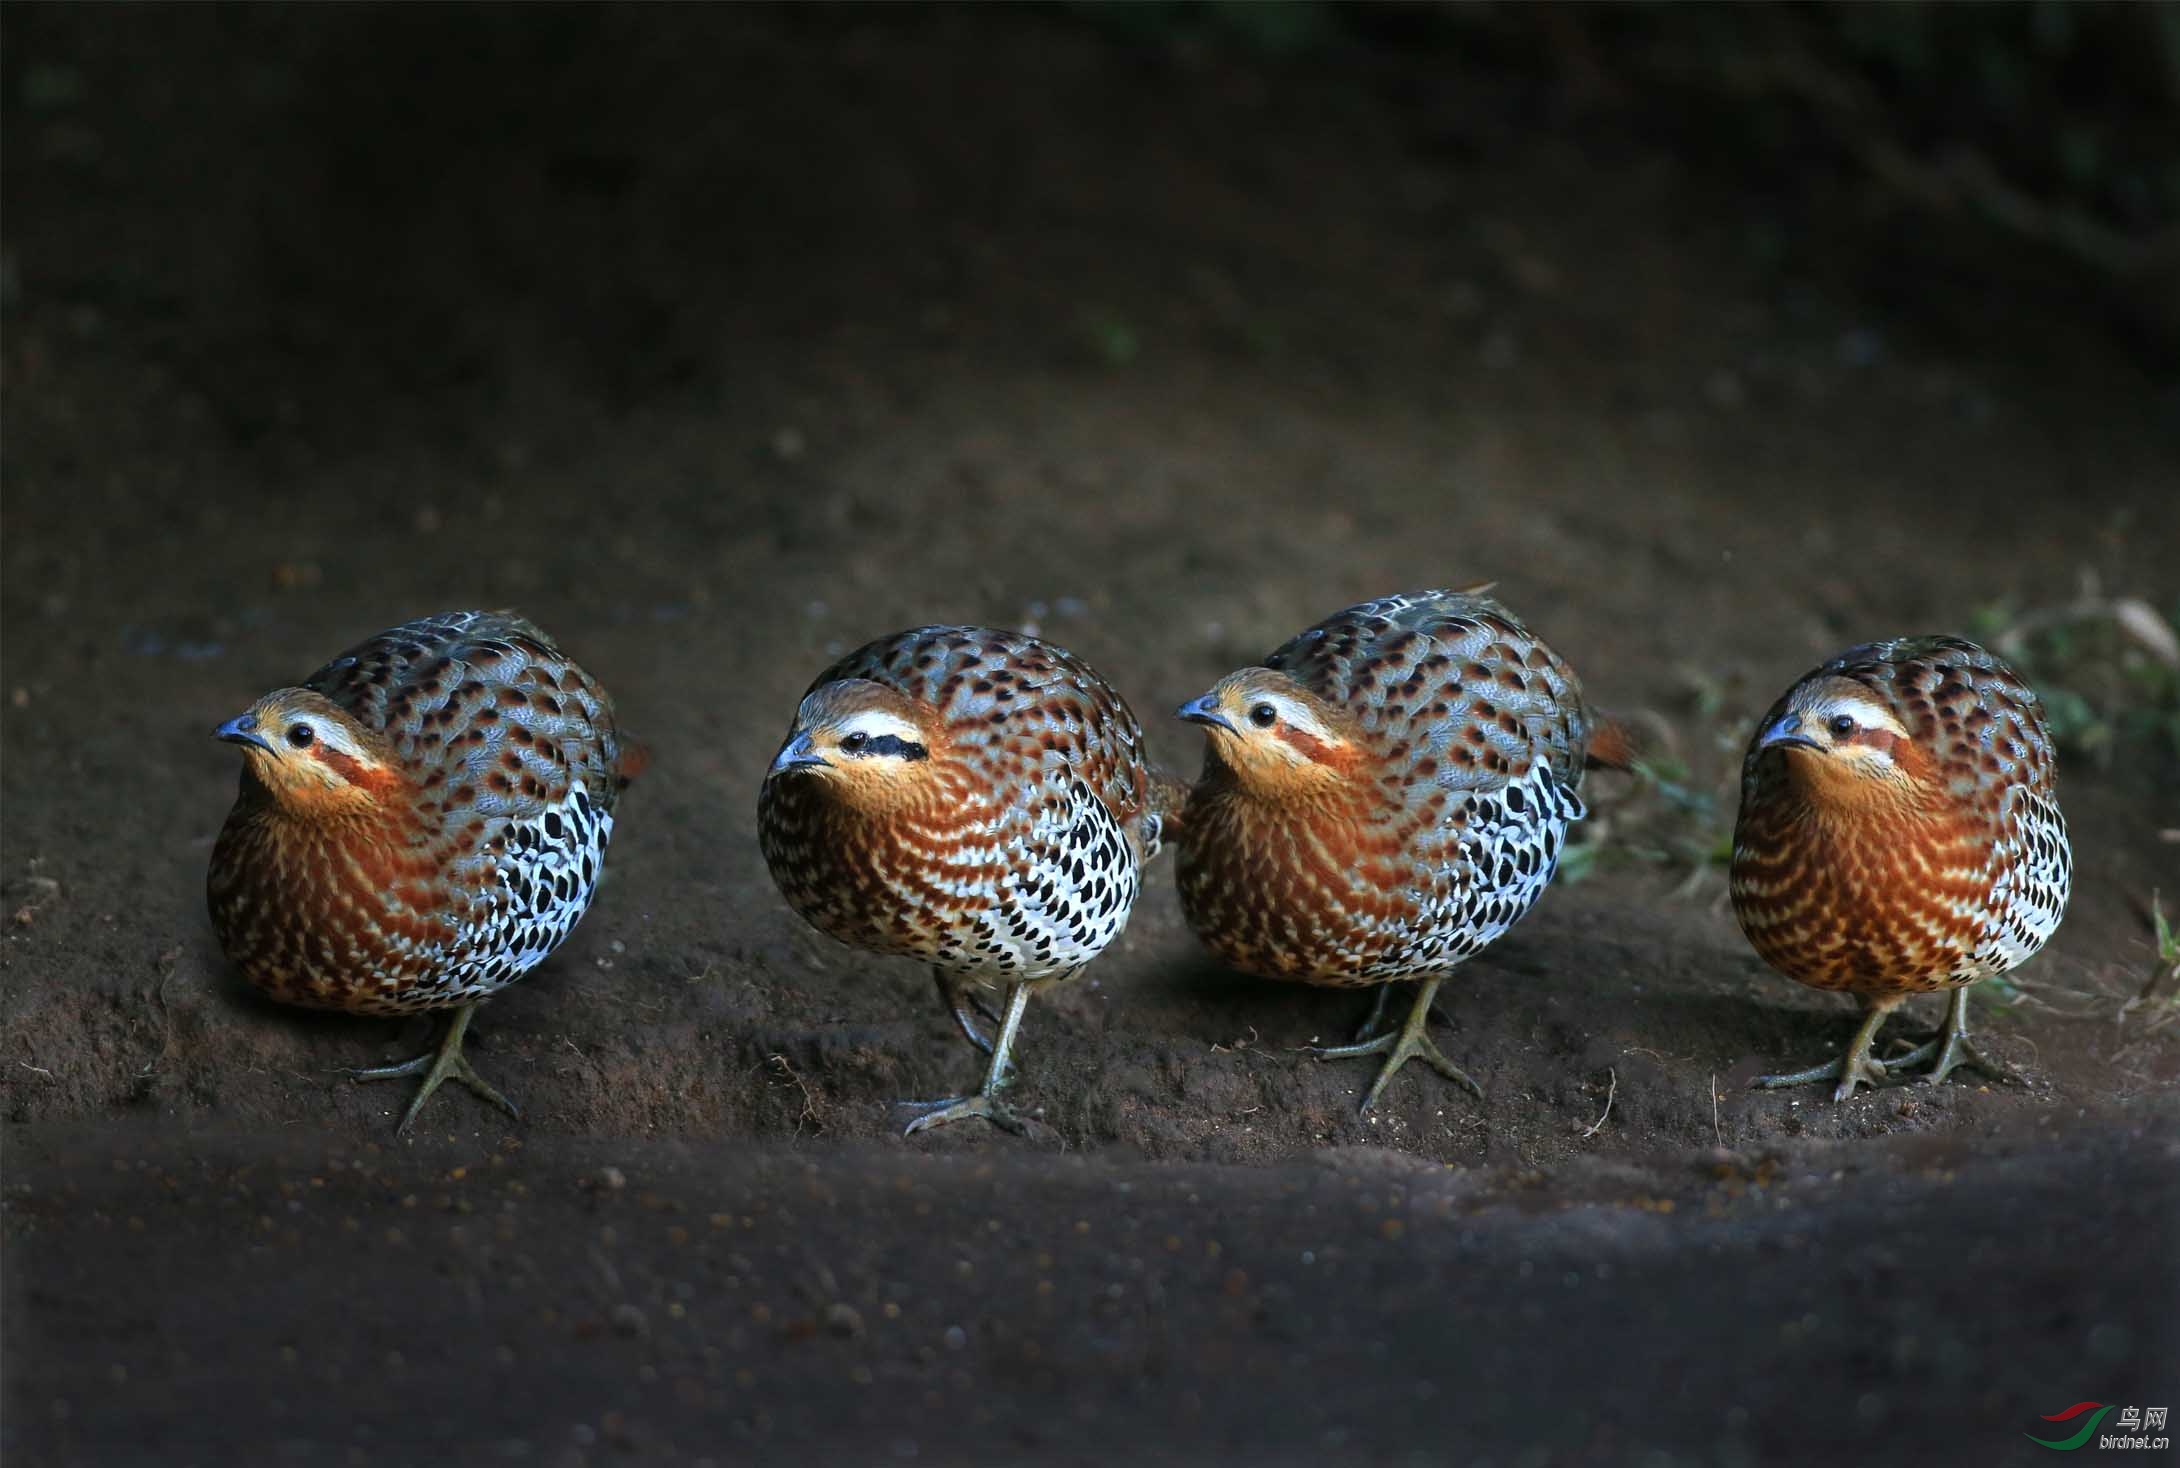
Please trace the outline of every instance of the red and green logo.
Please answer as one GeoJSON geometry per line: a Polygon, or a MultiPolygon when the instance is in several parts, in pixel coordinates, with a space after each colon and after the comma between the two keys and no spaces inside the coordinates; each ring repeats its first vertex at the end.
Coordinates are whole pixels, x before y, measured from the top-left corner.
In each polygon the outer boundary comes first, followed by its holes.
{"type": "Polygon", "coordinates": [[[2029,1432],[2030,1440],[2048,1448],[2063,1451],[2072,1451],[2085,1445],[2095,1433],[2103,1418],[2115,1408],[2111,1406],[2083,1400],[2059,1413],[2044,1415],[2043,1421],[2059,1423],[2067,1422],[2086,1413],[2093,1413],[2072,1437],[2048,1441],[2029,1432]]]}

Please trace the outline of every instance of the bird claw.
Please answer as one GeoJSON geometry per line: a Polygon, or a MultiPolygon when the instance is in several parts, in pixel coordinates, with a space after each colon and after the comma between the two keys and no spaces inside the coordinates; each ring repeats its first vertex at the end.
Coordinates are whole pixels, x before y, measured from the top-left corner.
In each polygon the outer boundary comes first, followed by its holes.
{"type": "Polygon", "coordinates": [[[446,1080],[454,1080],[517,1120],[523,1119],[520,1108],[474,1070],[461,1047],[471,1010],[458,1011],[438,1049],[396,1064],[381,1067],[351,1068],[348,1075],[359,1083],[400,1078],[420,1074],[425,1077],[395,1129],[397,1137],[407,1133],[426,1101],[446,1080]]]}
{"type": "Polygon", "coordinates": [[[1390,1080],[1409,1059],[1420,1058],[1441,1074],[1466,1089],[1480,1101],[1484,1095],[1481,1086],[1445,1056],[1419,1026],[1411,1026],[1350,1045],[1330,1047],[1307,1047],[1320,1061],[1380,1054],[1388,1056],[1358,1110],[1366,1113],[1371,1109],[1390,1080]]]}
{"type": "Polygon", "coordinates": [[[896,1103],[897,1108],[917,1113],[904,1129],[903,1137],[912,1136],[922,1131],[969,1118],[981,1118],[1014,1135],[1026,1134],[1027,1124],[1009,1105],[988,1093],[977,1093],[968,1096],[928,1101],[904,1101],[896,1103]]]}
{"type": "Polygon", "coordinates": [[[1963,1032],[1949,1031],[1938,1048],[1936,1062],[1926,1079],[1929,1084],[1941,1084],[1952,1071],[1963,1066],[1972,1066],[2001,1081],[2025,1086],[2027,1082],[2018,1071],[1987,1056],[1963,1032]]]}
{"type": "Polygon", "coordinates": [[[1867,1085],[1874,1090],[1885,1084],[1888,1078],[1885,1067],[1895,1062],[1876,1061],[1866,1054],[1853,1054],[1802,1071],[1759,1076],[1751,1084],[1754,1089],[1779,1089],[1834,1080],[1840,1082],[1831,1098],[1836,1102],[1851,1099],[1857,1085],[1867,1085]]]}
{"type": "Polygon", "coordinates": [[[1896,1056],[1884,1059],[1860,1056],[1850,1065],[1847,1057],[1799,1072],[1758,1077],[1752,1084],[1758,1089],[1775,1089],[1835,1079],[1840,1082],[1833,1095],[1834,1102],[1850,1099],[1857,1085],[1869,1085],[1874,1091],[1896,1078],[1894,1074],[1936,1059],[1923,1084],[1940,1085],[1953,1070],[1972,1065],[2002,1081],[2025,1084],[2019,1073],[1983,1054],[1965,1034],[1948,1032],[1942,1039],[1933,1039],[1896,1056]]]}
{"type": "Polygon", "coordinates": [[[960,1031],[976,1050],[988,1056],[994,1054],[994,1041],[979,1031],[970,1017],[971,1010],[982,1017],[997,1030],[1003,1023],[1001,1016],[989,1006],[978,992],[963,985],[953,976],[942,969],[933,971],[938,992],[960,1031]]]}
{"type": "Polygon", "coordinates": [[[1872,1024],[1869,1020],[1841,1059],[1798,1072],[1760,1077],[1752,1085],[1765,1090],[1827,1080],[1839,1080],[1833,1098],[1836,1102],[1850,1099],[1856,1086],[1866,1084],[1876,1090],[1911,1068],[1931,1063],[1926,1083],[1937,1084],[1962,1065],[1973,1065],[2002,1080],[2026,1084],[2017,1072],[1985,1056],[1972,1042],[1966,1030],[1965,990],[1960,990],[1941,1034],[1890,1058],[1878,1059],[1871,1054],[1872,1024]]]}
{"type": "Polygon", "coordinates": [[[1902,1070],[1929,1060],[1938,1053],[1939,1042],[1934,1039],[1910,1048],[1892,1057],[1881,1059],[1873,1059],[1872,1063],[1889,1073],[1895,1070],[1902,1070]]]}

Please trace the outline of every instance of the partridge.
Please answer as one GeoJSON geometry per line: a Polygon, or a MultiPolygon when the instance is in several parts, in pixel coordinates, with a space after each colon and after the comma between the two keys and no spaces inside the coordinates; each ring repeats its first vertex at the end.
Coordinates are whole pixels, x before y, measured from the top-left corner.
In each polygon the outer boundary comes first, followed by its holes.
{"type": "Polygon", "coordinates": [[[1967,986],[2020,965],[2040,950],[2059,925],[2071,887],[2071,851],[2055,793],[2055,752],[2038,698],[2013,667],[1957,637],[1932,636],[1872,643],[1849,649],[1799,680],[1764,716],[1746,754],[1730,876],[1733,909],[1747,938],[1770,966],[1805,985],[1857,995],[1866,1009],[1862,1024],[1841,1059],[1798,1072],[1760,1077],[1761,1088],[1836,1080],[1835,1101],[1926,1061],[1934,1083],[1964,1063],[2008,1075],[1977,1051],[1967,1036],[1967,986]],[[1943,1035],[1890,1060],[1873,1058],[1873,1041],[1887,1016],[1911,994],[1952,991],[1943,1035]]]}
{"type": "Polygon", "coordinates": [[[1178,880],[1183,911],[1200,940],[1227,965],[1256,976],[1338,987],[1379,986],[1378,1004],[1358,1043],[1319,1050],[1321,1057],[1387,1056],[1361,1105],[1368,1111],[1404,1063],[1415,1056],[1480,1097],[1481,1087],[1440,1052],[1425,1030],[1434,995],[1447,973],[1504,934],[1535,902],[1551,878],[1570,825],[1586,814],[1579,792],[1587,762],[1626,767],[1631,755],[1624,733],[1588,710],[1575,675],[1553,650],[1482,589],[1395,595],[1352,607],[1301,633],[1257,665],[1232,672],[1178,713],[1206,730],[1206,758],[1179,836],[1178,880]],[[1417,982],[1411,1013],[1399,1030],[1370,1038],[1391,983],[1417,982]]]}
{"type": "Polygon", "coordinates": [[[874,641],[821,672],[803,699],[761,789],[758,832],[772,876],[790,905],[815,928],[855,948],[928,962],[943,1002],[970,1043],[990,1056],[983,1084],[976,1094],[908,1105],[915,1113],[907,1133],[975,1116],[1017,1133],[1024,1124],[999,1095],[1010,1079],[1011,1054],[1030,996],[1076,975],[1121,933],[1140,891],[1142,867],[1158,850],[1169,793],[1147,763],[1137,718],[1102,677],[1070,653],[1027,635],[969,625],[916,628],[874,641]],[[1005,999],[995,1036],[981,1034],[969,1010],[981,989],[997,989],[1005,999]]]}
{"type": "Polygon", "coordinates": [[[509,613],[470,610],[411,621],[359,644],[295,686],[273,690],[214,732],[244,752],[239,794],[214,848],[207,885],[210,913],[221,947],[251,984],[279,1002],[373,1016],[452,1011],[437,1050],[403,1064],[354,1072],[360,1080],[423,1076],[398,1128],[405,1131],[441,1082],[453,1078],[515,1116],[518,1109],[476,1073],[463,1053],[463,1037],[478,1002],[519,979],[564,941],[596,897],[619,791],[641,762],[640,750],[618,730],[607,693],[533,624],[509,613]]]}

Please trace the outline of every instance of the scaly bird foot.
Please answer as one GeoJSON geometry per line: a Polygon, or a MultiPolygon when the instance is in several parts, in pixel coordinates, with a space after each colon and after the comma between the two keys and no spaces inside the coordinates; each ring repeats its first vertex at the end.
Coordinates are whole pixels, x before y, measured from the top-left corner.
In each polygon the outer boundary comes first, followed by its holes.
{"type": "Polygon", "coordinates": [[[1999,1080],[2019,1085],[2028,1084],[2019,1072],[1985,1054],[1965,1033],[1948,1029],[1942,1036],[1923,1043],[1905,1053],[1879,1063],[1888,1071],[1905,1069],[1934,1061],[1925,1079],[1928,1084],[1939,1084],[1955,1070],[1965,1066],[1972,1066],[1999,1080]]]}
{"type": "Polygon", "coordinates": [[[1775,1089],[1835,1079],[1840,1082],[1832,1095],[1835,1103],[1851,1099],[1857,1085],[1868,1085],[1875,1089],[1886,1083],[1888,1065],[1901,1062],[1879,1062],[1873,1058],[1873,1044],[1888,1015],[1901,1003],[1901,995],[1881,995],[1865,999],[1865,1015],[1851,1042],[1838,1060],[1797,1072],[1762,1076],[1751,1084],[1758,1089],[1775,1089]]]}
{"type": "Polygon", "coordinates": [[[1968,1037],[1967,1014],[1970,989],[1964,986],[1955,990],[1950,1001],[1945,1029],[1938,1044],[1936,1060],[1928,1078],[1930,1084],[1940,1084],[1954,1070],[1964,1065],[1972,1065],[2000,1080],[2024,1086],[2028,1083],[2017,1071],[1985,1055],[1968,1037]]]}
{"type": "Polygon", "coordinates": [[[904,1101],[895,1104],[901,1109],[917,1113],[904,1129],[903,1136],[911,1136],[924,1130],[971,1118],[981,1118],[1009,1133],[1019,1135],[1026,1134],[1027,1124],[1008,1104],[986,1092],[967,1096],[922,1102],[904,1101]]]}
{"type": "Polygon", "coordinates": [[[1872,1060],[1866,1051],[1858,1051],[1829,1062],[1801,1071],[1760,1076],[1751,1083],[1755,1089],[1778,1089],[1833,1080],[1840,1081],[1833,1095],[1834,1102],[1843,1101],[1853,1096],[1856,1085],[1867,1085],[1875,1089],[1886,1083],[1888,1066],[1903,1063],[1907,1056],[1898,1061],[1882,1062],[1872,1060]]]}
{"type": "MultiPolygon", "coordinates": [[[[1006,1010],[992,1042],[984,1047],[992,1054],[983,1085],[977,1094],[928,1102],[902,1102],[897,1105],[918,1113],[903,1131],[904,1138],[930,1128],[978,1116],[1017,1136],[1027,1131],[1026,1123],[997,1096],[1012,1078],[1011,1052],[1031,994],[1031,986],[1019,983],[1009,990],[1006,1010]]],[[[939,985],[963,1030],[974,1040],[980,1040],[965,1014],[966,1003],[975,999],[942,971],[939,975],[939,985]]]]}
{"type": "Polygon", "coordinates": [[[393,1079],[422,1074],[425,1078],[397,1125],[396,1136],[406,1133],[431,1095],[447,1080],[455,1080],[520,1121],[522,1114],[516,1105],[474,1070],[463,1051],[463,1040],[474,1005],[459,1009],[437,1049],[402,1063],[382,1067],[350,1069],[350,1076],[359,1082],[393,1079]]]}
{"type": "Polygon", "coordinates": [[[1442,1075],[1465,1088],[1480,1100],[1484,1091],[1475,1080],[1444,1056],[1425,1031],[1423,1021],[1429,1011],[1427,995],[1401,1030],[1389,1032],[1374,1039],[1343,1046],[1310,1048],[1320,1061],[1380,1054],[1388,1056],[1359,1109],[1367,1113],[1379,1098],[1387,1084],[1408,1060],[1420,1057],[1442,1075]]]}
{"type": "Polygon", "coordinates": [[[1969,1064],[2002,1081],[2025,1086],[2028,1082],[2018,1071],[1986,1055],[1962,1032],[1949,1032],[1940,1050],[1937,1062],[1928,1076],[1929,1084],[1940,1084],[1953,1070],[1969,1064]]]}

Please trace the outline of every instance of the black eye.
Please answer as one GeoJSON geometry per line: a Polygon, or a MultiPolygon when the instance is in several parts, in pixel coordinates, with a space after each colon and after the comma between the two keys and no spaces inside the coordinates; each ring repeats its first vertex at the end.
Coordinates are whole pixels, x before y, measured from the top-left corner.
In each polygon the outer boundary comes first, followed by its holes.
{"type": "Polygon", "coordinates": [[[844,753],[852,755],[860,753],[869,743],[869,737],[866,733],[859,731],[848,735],[841,740],[840,747],[844,753]]]}
{"type": "Polygon", "coordinates": [[[1251,708],[1248,716],[1252,724],[1259,728],[1269,728],[1277,721],[1277,709],[1269,703],[1259,703],[1251,708]]]}
{"type": "Polygon", "coordinates": [[[299,722],[287,728],[285,736],[288,743],[293,747],[300,750],[309,747],[314,741],[314,732],[310,724],[299,722]]]}
{"type": "Polygon", "coordinates": [[[1828,725],[1830,732],[1836,737],[1844,738],[1854,732],[1856,725],[1852,717],[1844,714],[1840,714],[1832,717],[1828,725]]]}

